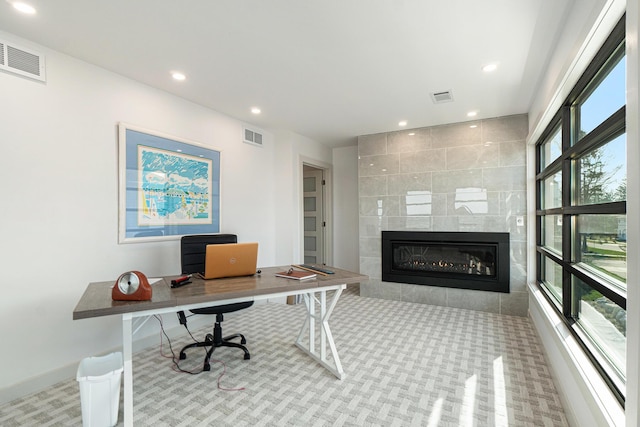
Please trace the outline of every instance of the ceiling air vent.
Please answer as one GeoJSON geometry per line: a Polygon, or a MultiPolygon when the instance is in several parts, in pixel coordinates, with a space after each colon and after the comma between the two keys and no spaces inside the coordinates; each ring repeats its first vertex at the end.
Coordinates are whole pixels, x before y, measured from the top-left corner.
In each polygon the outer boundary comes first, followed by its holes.
{"type": "Polygon", "coordinates": [[[431,93],[431,97],[434,103],[437,104],[442,103],[449,102],[453,101],[453,96],[451,91],[447,91],[443,91],[439,92],[431,93]]]}
{"type": "Polygon", "coordinates": [[[0,70],[2,70],[41,81],[46,81],[45,74],[45,66],[44,55],[0,40],[0,70]]]}
{"type": "Polygon", "coordinates": [[[262,147],[263,145],[263,136],[262,131],[257,130],[249,128],[245,126],[243,128],[243,142],[247,143],[262,147]]]}

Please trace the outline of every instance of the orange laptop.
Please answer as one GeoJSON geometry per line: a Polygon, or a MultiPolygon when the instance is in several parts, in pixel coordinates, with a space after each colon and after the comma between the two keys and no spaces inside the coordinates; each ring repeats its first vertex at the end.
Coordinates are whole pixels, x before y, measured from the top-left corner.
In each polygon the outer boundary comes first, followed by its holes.
{"type": "Polygon", "coordinates": [[[227,277],[245,276],[254,275],[256,272],[258,248],[258,242],[252,243],[211,244],[206,246],[205,272],[201,275],[205,279],[213,279],[227,277]]]}

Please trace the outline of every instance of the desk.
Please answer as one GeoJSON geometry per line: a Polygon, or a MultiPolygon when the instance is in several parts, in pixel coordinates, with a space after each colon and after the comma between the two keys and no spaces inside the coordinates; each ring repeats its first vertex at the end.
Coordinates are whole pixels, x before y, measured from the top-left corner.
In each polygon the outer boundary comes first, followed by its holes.
{"type": "Polygon", "coordinates": [[[290,266],[262,268],[262,273],[254,276],[208,280],[193,278],[191,284],[175,289],[170,288],[170,280],[177,276],[165,277],[152,284],[153,292],[151,301],[112,301],[111,296],[111,288],[116,281],[90,283],[73,312],[73,320],[118,314],[122,316],[124,375],[124,426],[133,426],[133,385],[132,348],[133,336],[151,316],[155,315],[245,301],[254,301],[270,298],[285,297],[299,294],[303,295],[307,314],[294,344],[341,380],[345,377],[329,325],[330,316],[346,284],[357,283],[367,280],[367,276],[335,268],[329,267],[335,274],[300,281],[276,277],[274,273],[289,269],[289,267],[290,266]],[[320,331],[319,346],[316,346],[316,330],[320,331]],[[335,291],[328,302],[327,291],[335,291]]]}

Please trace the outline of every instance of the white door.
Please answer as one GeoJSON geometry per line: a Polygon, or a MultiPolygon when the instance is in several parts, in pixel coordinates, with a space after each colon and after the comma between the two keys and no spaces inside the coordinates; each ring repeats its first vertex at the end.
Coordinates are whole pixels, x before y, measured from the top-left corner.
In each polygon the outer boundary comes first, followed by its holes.
{"type": "Polygon", "coordinates": [[[304,263],[313,264],[325,264],[324,249],[324,231],[325,229],[323,200],[324,198],[324,187],[323,170],[304,165],[303,181],[304,203],[304,263]]]}

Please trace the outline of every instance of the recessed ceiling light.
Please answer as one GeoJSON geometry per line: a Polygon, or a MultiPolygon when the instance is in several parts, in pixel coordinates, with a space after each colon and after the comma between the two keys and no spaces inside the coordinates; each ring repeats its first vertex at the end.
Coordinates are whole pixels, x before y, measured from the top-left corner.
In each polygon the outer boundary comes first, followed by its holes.
{"type": "Polygon", "coordinates": [[[398,124],[398,126],[399,126],[403,127],[407,125],[407,121],[403,120],[404,121],[400,121],[398,124]]]}
{"type": "Polygon", "coordinates": [[[180,72],[175,71],[171,73],[173,79],[180,81],[184,81],[186,79],[186,75],[180,72]]]}
{"type": "Polygon", "coordinates": [[[470,111],[472,112],[468,112],[467,115],[469,117],[474,117],[478,114],[477,113],[476,111],[470,111]]]}
{"type": "Polygon", "coordinates": [[[259,114],[261,113],[261,109],[257,107],[252,107],[251,110],[252,113],[255,114],[259,114]]]}
{"type": "Polygon", "coordinates": [[[26,3],[18,1],[10,1],[8,0],[9,4],[10,2],[14,8],[19,11],[26,14],[34,14],[36,13],[36,9],[32,6],[26,3]]]}
{"type": "Polygon", "coordinates": [[[487,72],[491,72],[496,70],[498,66],[496,63],[491,63],[482,67],[482,71],[487,72]]]}

